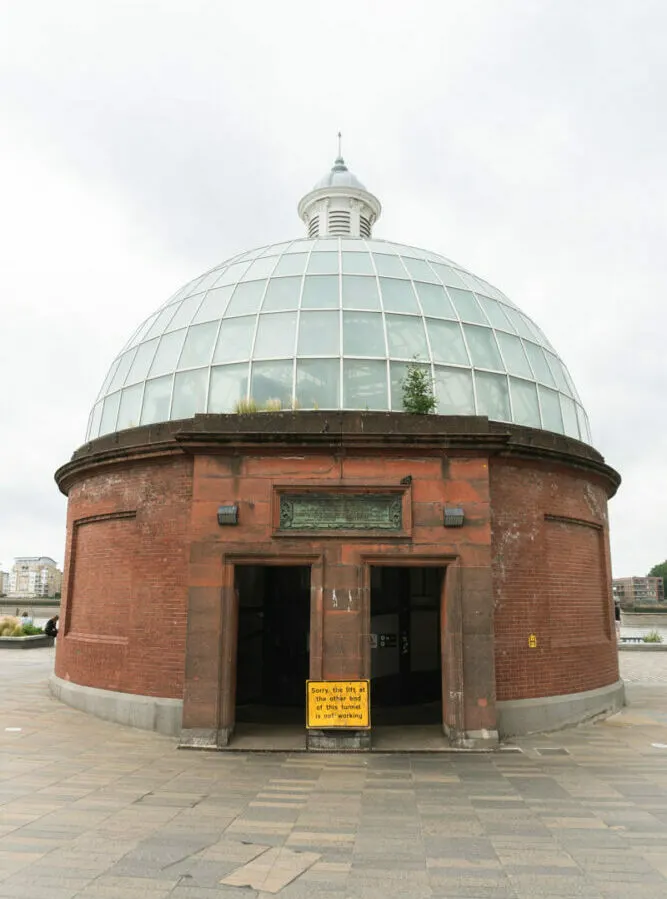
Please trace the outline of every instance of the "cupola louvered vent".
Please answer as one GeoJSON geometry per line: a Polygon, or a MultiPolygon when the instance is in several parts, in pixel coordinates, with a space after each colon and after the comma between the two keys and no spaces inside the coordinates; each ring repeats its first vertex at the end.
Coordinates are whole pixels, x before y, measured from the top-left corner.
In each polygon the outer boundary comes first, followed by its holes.
{"type": "Polygon", "coordinates": [[[343,210],[330,210],[328,216],[328,233],[332,235],[349,235],[351,231],[350,221],[351,222],[350,212],[343,210]]]}
{"type": "Polygon", "coordinates": [[[341,155],[339,146],[339,153],[331,169],[324,178],[317,182],[312,190],[302,197],[298,205],[298,213],[305,225],[310,239],[332,237],[372,238],[372,229],[381,214],[381,205],[377,198],[369,192],[354,174],[350,172],[341,155]]]}

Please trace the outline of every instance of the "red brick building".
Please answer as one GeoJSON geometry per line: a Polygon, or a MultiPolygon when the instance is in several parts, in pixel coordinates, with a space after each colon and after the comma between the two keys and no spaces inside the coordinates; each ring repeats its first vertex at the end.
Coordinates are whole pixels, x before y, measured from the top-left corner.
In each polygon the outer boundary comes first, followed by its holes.
{"type": "Polygon", "coordinates": [[[225,746],[244,722],[305,727],[305,681],[370,681],[371,729],[311,727],[306,737],[310,748],[368,748],[382,725],[438,724],[445,738],[462,745],[493,744],[500,736],[548,729],[612,710],[622,705],[611,593],[607,507],[620,479],[591,446],[587,419],[566,368],[538,327],[495,288],[441,256],[369,238],[381,206],[340,161],[299,205],[310,237],[241,255],[188,284],[142,325],[113,364],[90,418],[88,441],[55,476],[69,503],[61,630],[52,689],[67,702],[106,717],[179,735],[184,745],[225,746]],[[428,370],[438,401],[438,416],[402,413],[402,377],[414,356],[428,370]]]}

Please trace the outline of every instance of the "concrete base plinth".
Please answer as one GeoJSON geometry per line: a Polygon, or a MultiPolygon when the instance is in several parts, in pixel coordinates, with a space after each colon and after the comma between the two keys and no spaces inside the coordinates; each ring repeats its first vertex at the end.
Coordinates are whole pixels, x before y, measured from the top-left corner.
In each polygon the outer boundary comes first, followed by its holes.
{"type": "Polygon", "coordinates": [[[442,728],[442,732],[447,739],[451,747],[459,749],[486,750],[492,750],[499,748],[499,734],[497,730],[491,730],[487,729],[460,731],[443,723],[442,728]]]}
{"type": "Polygon", "coordinates": [[[180,733],[179,744],[179,748],[196,749],[218,749],[217,729],[199,728],[183,728],[180,733]]]}
{"type": "Polygon", "coordinates": [[[62,679],[53,674],[49,680],[49,690],[55,698],[72,707],[103,719],[125,725],[153,731],[170,736],[177,736],[181,733],[182,700],[125,693],[84,686],[62,679]]]}
{"type": "Polygon", "coordinates": [[[556,730],[569,725],[577,724],[595,717],[615,713],[625,705],[625,693],[623,680],[619,680],[613,684],[593,690],[577,693],[527,699],[497,702],[498,727],[501,737],[517,736],[556,730]]]}
{"type": "Polygon", "coordinates": [[[44,634],[30,635],[19,637],[0,637],[0,649],[14,650],[21,649],[32,649],[52,647],[54,644],[54,638],[44,634]]]}
{"type": "Polygon", "coordinates": [[[306,748],[310,751],[333,752],[354,752],[371,750],[371,730],[344,730],[340,731],[328,730],[307,730],[306,735],[306,748]]]}

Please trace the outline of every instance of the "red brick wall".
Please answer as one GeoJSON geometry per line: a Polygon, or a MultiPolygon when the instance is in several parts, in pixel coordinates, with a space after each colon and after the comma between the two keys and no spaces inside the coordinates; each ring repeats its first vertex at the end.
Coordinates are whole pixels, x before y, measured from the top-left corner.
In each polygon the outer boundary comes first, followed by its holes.
{"type": "Polygon", "coordinates": [[[545,520],[546,545],[545,550],[545,564],[548,586],[549,616],[552,644],[556,646],[566,646],[587,645],[593,636],[611,640],[608,585],[605,580],[604,555],[604,533],[602,529],[560,520],[545,520]]]}
{"type": "Polygon", "coordinates": [[[181,698],[183,689],[189,550],[189,520],[192,486],[192,459],[181,456],[164,460],[142,461],[89,476],[73,486],[69,494],[66,559],[62,607],[63,626],[57,643],[56,675],[83,685],[147,695],[181,698]]]}
{"type": "Polygon", "coordinates": [[[136,516],[117,518],[104,517],[82,522],[74,527],[73,544],[75,557],[82,562],[74,569],[66,619],[66,632],[80,638],[105,636],[127,639],[132,605],[132,585],[134,566],[128,563],[127,547],[135,547],[137,543],[136,516]]]}
{"type": "Polygon", "coordinates": [[[500,701],[585,691],[614,683],[619,677],[611,595],[606,493],[588,474],[578,474],[575,470],[496,458],[491,461],[493,584],[495,615],[495,649],[497,697],[500,701]],[[532,633],[537,637],[537,647],[531,650],[527,640],[532,633]]]}
{"type": "MultiPolygon", "coordinates": [[[[365,556],[390,556],[394,565],[415,556],[415,565],[426,559],[458,558],[462,568],[461,583],[467,597],[464,614],[467,644],[464,648],[468,725],[472,729],[495,727],[490,565],[490,533],[488,464],[486,458],[445,458],[441,451],[387,450],[372,454],[351,451],[339,456],[296,449],[287,456],[283,447],[240,456],[196,456],[191,533],[192,540],[190,644],[199,656],[187,661],[193,676],[186,678],[184,727],[209,727],[224,674],[219,667],[224,622],[219,618],[222,563],[231,553],[261,554],[265,559],[312,554],[321,566],[321,585],[312,600],[322,608],[320,624],[314,622],[315,643],[311,656],[311,677],[333,679],[369,676],[367,619],[369,595],[364,583],[365,556]],[[359,534],[337,537],[273,536],[274,486],[363,487],[371,485],[396,485],[408,475],[413,479],[407,489],[411,497],[412,537],[370,538],[359,534]],[[467,513],[465,529],[443,528],[444,504],[462,505],[467,513]],[[218,505],[239,504],[239,526],[219,528],[215,519],[218,505]],[[217,627],[203,628],[203,621],[215,622],[217,627]]],[[[231,574],[226,590],[233,591],[231,574]]],[[[231,593],[222,600],[232,602],[231,593]]]]}
{"type": "Polygon", "coordinates": [[[494,698],[511,699],[581,691],[613,683],[618,675],[610,593],[605,490],[589,475],[566,467],[480,456],[446,457],[440,449],[386,448],[372,454],[348,448],[345,453],[278,446],[218,455],[173,456],[124,462],[122,466],[86,474],[70,488],[62,635],[57,644],[56,674],[75,683],[141,694],[185,698],[184,725],[212,728],[229,703],[221,699],[222,670],[235,624],[224,627],[225,606],[233,600],[233,554],[263,554],[266,558],[312,556],[315,617],[311,677],[358,677],[368,674],[366,563],[372,555],[408,561],[456,559],[456,588],[449,578],[448,595],[459,597],[461,657],[447,669],[453,679],[458,665],[465,682],[467,729],[495,727],[494,698]],[[395,485],[410,474],[412,537],[276,537],[273,528],[274,485],[349,487],[395,485]],[[462,529],[444,529],[441,516],[447,503],[464,506],[467,521],[462,529]],[[219,527],[216,508],[227,502],[240,505],[238,527],[219,527]],[[528,649],[528,634],[537,635],[538,649],[528,649]]]}

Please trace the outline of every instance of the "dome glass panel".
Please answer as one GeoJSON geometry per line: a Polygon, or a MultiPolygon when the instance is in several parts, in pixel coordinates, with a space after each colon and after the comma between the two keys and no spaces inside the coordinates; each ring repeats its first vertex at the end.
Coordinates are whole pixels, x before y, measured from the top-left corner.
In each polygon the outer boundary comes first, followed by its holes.
{"type": "Polygon", "coordinates": [[[227,286],[225,287],[213,288],[208,291],[193,320],[194,324],[219,320],[224,313],[226,309],[233,292],[233,286],[227,286]]]}
{"type": "Polygon", "coordinates": [[[510,377],[509,381],[514,421],[518,424],[533,427],[540,427],[540,422],[539,406],[536,385],[532,382],[510,377]]]}
{"type": "Polygon", "coordinates": [[[124,389],[121,393],[117,422],[116,423],[116,430],[121,430],[138,426],[139,422],[140,413],[143,390],[143,384],[138,384],[124,389]]]}
{"type": "Polygon", "coordinates": [[[297,361],[296,378],[296,401],[299,408],[327,409],[338,408],[340,403],[340,359],[303,359],[297,361]]]}
{"type": "Polygon", "coordinates": [[[386,356],[386,350],[385,327],[382,315],[376,312],[352,311],[345,311],[343,315],[343,354],[350,356],[386,356]]]}
{"type": "Polygon", "coordinates": [[[590,443],[588,420],[568,371],[540,329],[500,291],[439,254],[379,240],[347,237],[299,240],[263,247],[233,258],[185,285],[144,321],[112,363],[89,419],[88,439],[143,424],[182,419],[201,413],[233,412],[240,400],[250,400],[276,408],[402,410],[402,383],[409,362],[415,360],[430,372],[441,415],[486,415],[492,419],[555,431],[590,443]]]}
{"type": "Polygon", "coordinates": [[[339,308],[340,288],[338,275],[310,275],[305,278],[301,298],[301,308],[307,309],[328,308],[339,308]]]}
{"type": "Polygon", "coordinates": [[[286,310],[295,310],[298,308],[302,282],[302,278],[294,276],[287,276],[285,277],[275,277],[269,281],[262,306],[263,312],[286,310]]]}
{"type": "Polygon", "coordinates": [[[352,253],[343,251],[342,256],[342,272],[345,274],[354,274],[373,275],[374,271],[370,254],[363,252],[352,253]]]}
{"type": "Polygon", "coordinates": [[[435,365],[435,393],[438,400],[438,410],[447,410],[446,414],[457,415],[472,415],[476,414],[476,409],[472,378],[472,371],[435,365]]]}
{"type": "Polygon", "coordinates": [[[343,308],[349,309],[380,310],[380,303],[378,285],[376,278],[343,275],[342,280],[342,302],[343,308]]]}
{"type": "Polygon", "coordinates": [[[141,416],[141,424],[149,424],[169,420],[170,406],[173,381],[174,376],[170,375],[146,381],[141,416]]]}

